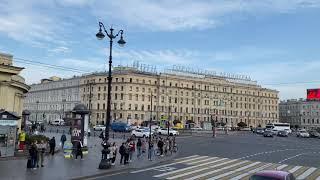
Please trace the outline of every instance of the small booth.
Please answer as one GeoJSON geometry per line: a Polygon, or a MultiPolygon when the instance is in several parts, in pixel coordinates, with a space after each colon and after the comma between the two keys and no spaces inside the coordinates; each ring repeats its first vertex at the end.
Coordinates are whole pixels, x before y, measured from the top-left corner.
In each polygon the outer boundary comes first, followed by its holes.
{"type": "Polygon", "coordinates": [[[89,111],[85,105],[83,104],[79,104],[74,107],[74,108],[72,112],[72,117],[68,120],[70,120],[71,130],[71,142],[66,142],[64,149],[64,152],[65,158],[71,158],[72,156],[72,150],[74,150],[76,145],[81,142],[83,146],[83,154],[87,154],[88,152],[88,147],[87,149],[88,141],[88,133],[89,125],[88,127],[89,122],[88,119],[89,111]]]}
{"type": "Polygon", "coordinates": [[[14,156],[15,150],[16,139],[18,126],[18,121],[20,118],[20,117],[14,114],[4,110],[0,110],[0,157],[5,157],[14,156]]]}

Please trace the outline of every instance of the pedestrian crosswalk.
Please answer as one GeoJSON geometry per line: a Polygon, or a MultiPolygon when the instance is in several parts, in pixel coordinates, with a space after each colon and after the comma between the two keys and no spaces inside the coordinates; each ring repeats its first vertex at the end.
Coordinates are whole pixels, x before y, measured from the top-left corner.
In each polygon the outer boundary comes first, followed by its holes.
{"type": "MultiPolygon", "coordinates": [[[[211,180],[222,179],[228,180],[249,179],[250,176],[255,173],[264,170],[277,170],[286,171],[294,174],[296,179],[311,180],[320,180],[320,169],[313,167],[298,166],[286,164],[282,164],[263,162],[256,162],[247,160],[239,159],[233,159],[218,157],[212,157],[206,156],[195,155],[181,158],[175,160],[169,164],[160,165],[162,168],[166,166],[168,170],[159,174],[154,174],[152,178],[158,178],[172,180],[179,179],[190,180],[207,179],[211,180]],[[177,168],[180,163],[180,168],[177,168]]],[[[148,170],[154,170],[160,166],[151,168],[133,172],[131,173],[136,173],[148,170]]]]}

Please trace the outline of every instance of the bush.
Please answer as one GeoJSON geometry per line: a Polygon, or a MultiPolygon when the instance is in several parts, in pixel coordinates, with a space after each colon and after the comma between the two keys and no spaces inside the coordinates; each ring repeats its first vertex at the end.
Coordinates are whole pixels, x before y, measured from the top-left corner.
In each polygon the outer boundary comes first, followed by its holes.
{"type": "Polygon", "coordinates": [[[236,125],[238,125],[238,127],[242,128],[247,127],[247,124],[243,122],[240,122],[236,125]]]}
{"type": "Polygon", "coordinates": [[[33,142],[37,141],[39,142],[43,140],[46,142],[50,141],[49,140],[49,138],[43,135],[26,135],[26,144],[28,144],[28,145],[32,143],[33,142]]]}

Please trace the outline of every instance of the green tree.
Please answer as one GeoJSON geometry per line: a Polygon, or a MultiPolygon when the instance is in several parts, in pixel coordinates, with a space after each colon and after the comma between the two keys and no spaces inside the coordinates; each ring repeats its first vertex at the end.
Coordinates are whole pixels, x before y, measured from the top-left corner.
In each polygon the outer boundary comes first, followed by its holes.
{"type": "Polygon", "coordinates": [[[247,124],[243,122],[240,122],[236,125],[238,125],[238,127],[242,128],[247,127],[247,124]]]}

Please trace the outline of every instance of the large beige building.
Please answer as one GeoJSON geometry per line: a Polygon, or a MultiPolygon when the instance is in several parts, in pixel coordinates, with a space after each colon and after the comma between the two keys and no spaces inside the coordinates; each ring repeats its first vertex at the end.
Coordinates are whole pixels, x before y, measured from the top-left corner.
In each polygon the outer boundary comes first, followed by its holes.
{"type": "MultiPolygon", "coordinates": [[[[22,114],[23,103],[25,95],[23,94],[27,93],[30,87],[29,86],[25,84],[25,79],[18,74],[25,68],[14,66],[12,60],[13,62],[13,56],[9,54],[6,54],[0,53],[0,109],[3,109],[7,111],[12,112],[19,116],[23,115],[22,114]]],[[[21,121],[18,122],[18,127],[20,127],[21,121]]]]}
{"type": "MultiPolygon", "coordinates": [[[[137,66],[135,67],[121,67],[115,68],[113,72],[112,93],[112,120],[117,120],[135,122],[139,123],[150,119],[151,109],[153,112],[152,120],[158,120],[168,116],[170,120],[178,120],[185,124],[188,121],[192,121],[196,124],[201,126],[203,122],[210,122],[211,118],[235,128],[239,122],[244,122],[249,126],[256,127],[260,125],[263,126],[268,123],[273,122],[278,122],[278,91],[269,89],[263,88],[253,81],[246,77],[229,75],[216,75],[215,73],[203,72],[192,72],[188,70],[180,68],[175,68],[167,70],[163,73],[158,73],[154,71],[147,71],[142,67],[137,66]],[[151,97],[153,97],[151,107],[151,97]]],[[[82,77],[80,84],[80,100],[92,110],[91,119],[91,124],[104,124],[106,117],[107,95],[107,73],[93,73],[82,77]]]]}

